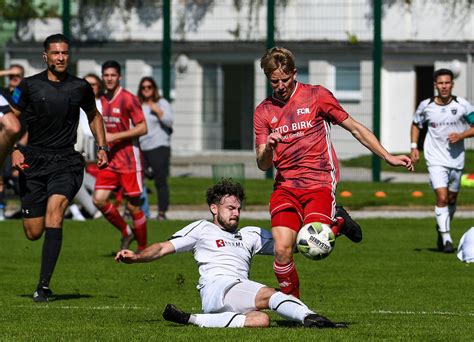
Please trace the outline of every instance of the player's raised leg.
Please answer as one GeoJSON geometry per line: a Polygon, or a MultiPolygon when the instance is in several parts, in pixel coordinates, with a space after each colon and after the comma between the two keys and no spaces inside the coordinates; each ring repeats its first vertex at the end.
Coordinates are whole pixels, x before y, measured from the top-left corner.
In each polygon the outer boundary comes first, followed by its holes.
{"type": "Polygon", "coordinates": [[[353,219],[351,217],[344,208],[343,206],[340,205],[336,206],[335,222],[331,227],[336,236],[342,234],[348,237],[352,241],[356,243],[360,242],[362,239],[362,231],[360,225],[353,219]]]}

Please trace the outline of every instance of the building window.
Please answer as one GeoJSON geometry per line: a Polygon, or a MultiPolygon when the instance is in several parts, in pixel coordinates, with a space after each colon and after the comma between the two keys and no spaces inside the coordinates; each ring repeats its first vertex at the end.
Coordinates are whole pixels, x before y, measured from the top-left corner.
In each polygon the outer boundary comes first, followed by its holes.
{"type": "Polygon", "coordinates": [[[220,68],[216,65],[203,65],[203,122],[208,123],[220,123],[220,112],[222,93],[222,75],[220,68]]]}
{"type": "Polygon", "coordinates": [[[361,85],[360,78],[361,80],[360,69],[360,63],[341,62],[341,63],[334,63],[335,71],[335,94],[338,99],[345,101],[360,101],[361,97],[361,85]]]}

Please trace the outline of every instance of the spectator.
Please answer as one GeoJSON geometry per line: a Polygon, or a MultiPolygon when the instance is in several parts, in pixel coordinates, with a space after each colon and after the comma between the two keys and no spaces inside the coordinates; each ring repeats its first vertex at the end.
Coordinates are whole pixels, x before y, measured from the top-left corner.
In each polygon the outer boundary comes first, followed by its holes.
{"type": "MultiPolygon", "coordinates": [[[[7,88],[3,89],[0,95],[0,121],[0,128],[8,131],[13,126],[18,124],[18,120],[14,118],[10,108],[11,99],[11,95],[13,91],[20,83],[24,76],[24,67],[18,64],[12,64],[9,69],[0,71],[0,76],[8,76],[9,80],[7,88]],[[5,120],[1,119],[4,115],[10,113],[5,120]]],[[[16,194],[19,194],[18,179],[18,171],[11,168],[11,161],[9,156],[7,156],[3,166],[0,167],[0,220],[5,219],[6,201],[5,191],[8,185],[13,188],[16,194]]],[[[25,145],[27,140],[26,127],[26,121],[22,116],[20,119],[20,131],[19,135],[20,139],[17,143],[21,145],[25,145]]]]}
{"type": "Polygon", "coordinates": [[[155,186],[157,190],[158,204],[158,220],[165,220],[169,202],[169,190],[167,180],[169,175],[170,161],[170,138],[173,131],[172,127],[173,123],[173,114],[171,108],[170,103],[159,95],[159,89],[153,78],[149,77],[144,77],[140,82],[138,92],[138,96],[144,113],[148,128],[148,134],[140,137],[139,141],[144,157],[146,170],[152,169],[155,186]]]}
{"type": "Polygon", "coordinates": [[[24,77],[24,68],[22,65],[16,64],[12,64],[9,69],[0,71],[0,77],[8,76],[9,80],[8,87],[4,89],[4,93],[10,95],[11,95],[14,89],[19,85],[21,81],[24,77]]]}

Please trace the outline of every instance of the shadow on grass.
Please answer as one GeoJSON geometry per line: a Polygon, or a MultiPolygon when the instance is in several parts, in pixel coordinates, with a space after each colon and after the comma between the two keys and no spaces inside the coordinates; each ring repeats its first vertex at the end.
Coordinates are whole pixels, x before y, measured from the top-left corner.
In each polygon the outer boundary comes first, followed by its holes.
{"type": "MultiPolygon", "coordinates": [[[[86,298],[93,298],[93,296],[86,294],[82,294],[77,293],[73,294],[61,294],[52,296],[50,299],[51,302],[65,300],[83,299],[86,298]]],[[[26,298],[32,298],[32,295],[30,294],[23,294],[18,296],[26,298]]]]}
{"type": "Polygon", "coordinates": [[[452,254],[455,252],[450,253],[446,253],[439,249],[434,247],[430,247],[428,248],[414,248],[413,251],[418,252],[428,251],[429,252],[445,254],[452,254]]]}
{"type": "MultiPolygon", "coordinates": [[[[302,324],[298,322],[289,321],[285,320],[277,320],[279,321],[274,321],[277,327],[288,328],[303,328],[302,324]]],[[[342,327],[344,326],[337,327],[334,329],[346,328],[350,328],[348,327],[353,323],[349,322],[335,322],[335,324],[341,324],[346,326],[342,327]]],[[[321,328],[314,327],[310,329],[333,329],[335,328],[321,328]]]]}

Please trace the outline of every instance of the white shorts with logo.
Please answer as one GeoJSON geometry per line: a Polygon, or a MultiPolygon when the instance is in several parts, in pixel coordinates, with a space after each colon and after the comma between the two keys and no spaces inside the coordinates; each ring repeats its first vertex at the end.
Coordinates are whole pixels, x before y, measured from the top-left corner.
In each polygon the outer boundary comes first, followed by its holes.
{"type": "Polygon", "coordinates": [[[447,167],[436,165],[432,166],[428,166],[429,175],[431,187],[434,189],[443,188],[447,188],[451,192],[459,192],[460,188],[460,183],[462,174],[462,170],[447,167]]]}
{"type": "Polygon", "coordinates": [[[204,313],[234,312],[243,314],[257,310],[255,304],[255,299],[258,292],[265,285],[246,279],[241,280],[233,277],[221,276],[217,276],[214,280],[207,283],[200,288],[200,293],[202,304],[202,309],[204,313]]]}

